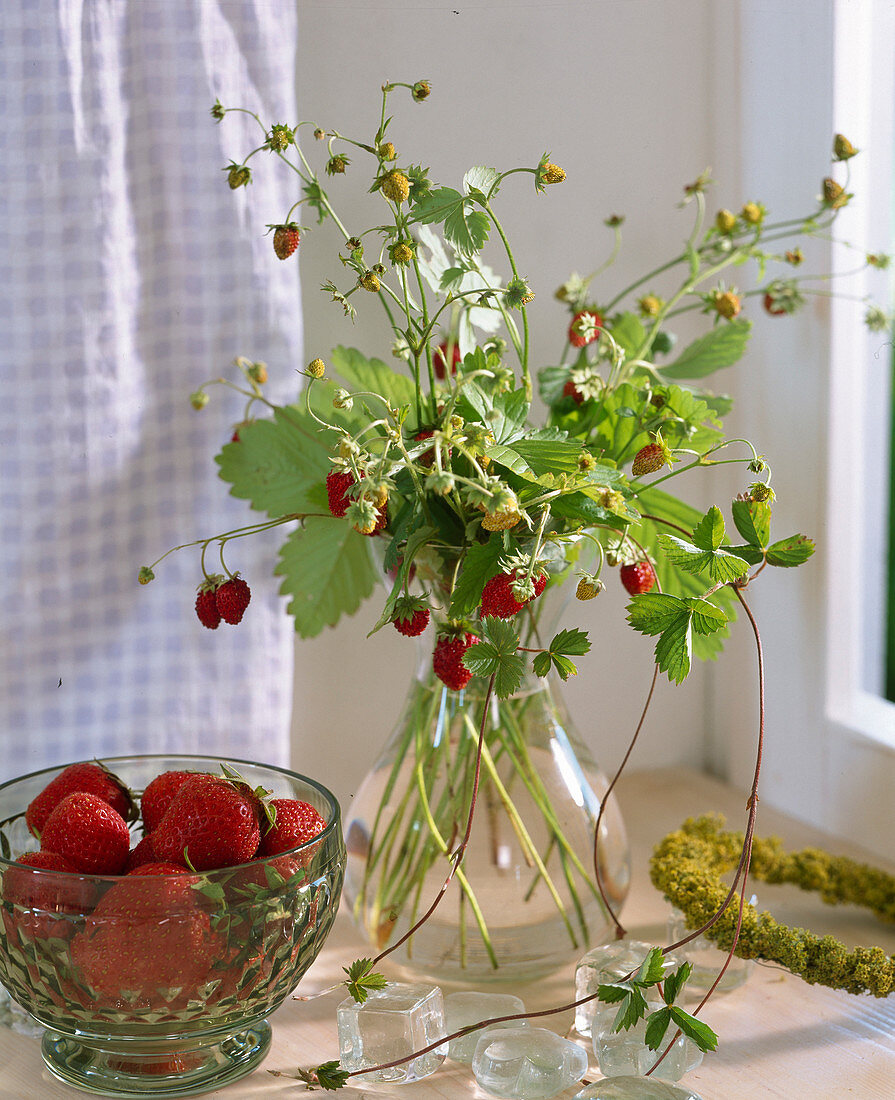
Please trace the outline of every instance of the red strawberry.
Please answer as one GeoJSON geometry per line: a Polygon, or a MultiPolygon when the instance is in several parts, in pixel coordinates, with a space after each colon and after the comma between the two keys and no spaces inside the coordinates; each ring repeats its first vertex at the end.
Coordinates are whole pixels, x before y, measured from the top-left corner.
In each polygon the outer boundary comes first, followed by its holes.
{"type": "MultiPolygon", "coordinates": [[[[512,585],[519,571],[508,573],[500,573],[490,579],[483,588],[481,604],[479,613],[481,618],[488,616],[507,619],[517,614],[528,601],[518,602],[512,591],[512,585]]],[[[533,577],[535,591],[533,599],[541,595],[546,585],[547,573],[541,572],[533,577]]]]}
{"type": "Polygon", "coordinates": [[[215,603],[222,620],[233,625],[237,624],[241,621],[245,611],[251,600],[251,593],[249,585],[237,574],[220,585],[215,592],[215,603]]]}
{"type": "MultiPolygon", "coordinates": [[[[435,460],[435,452],[434,447],[428,449],[421,454],[417,460],[421,465],[428,468],[432,466],[435,460]]],[[[414,441],[417,442],[433,437],[435,431],[431,429],[423,429],[414,435],[414,441]]]]}
{"type": "Polygon", "coordinates": [[[273,246],[276,256],[281,260],[286,260],[295,252],[300,240],[299,227],[294,223],[288,223],[274,227],[273,246]]]}
{"type": "Polygon", "coordinates": [[[258,856],[268,856],[283,853],[304,843],[316,836],[326,828],[326,822],[314,807],[305,802],[298,800],[280,798],[271,800],[270,805],[276,808],[275,824],[262,835],[258,856]]]}
{"type": "Polygon", "coordinates": [[[257,798],[226,779],[197,773],[182,784],[152,836],[154,850],[159,861],[189,864],[200,871],[239,864],[251,860],[256,854],[260,839],[260,804],[257,798]]]}
{"type": "Polygon", "coordinates": [[[462,690],[472,677],[472,673],[463,665],[462,658],[470,646],[478,643],[479,639],[470,632],[463,635],[442,635],[437,639],[433,655],[433,669],[440,680],[451,690],[462,690]]]}
{"type": "Polygon", "coordinates": [[[221,615],[217,608],[214,588],[200,588],[196,598],[195,609],[200,622],[209,629],[217,629],[221,621],[221,615]]]}
{"type": "Polygon", "coordinates": [[[565,384],[563,390],[563,396],[570,397],[574,400],[577,405],[581,405],[585,401],[585,396],[577,387],[572,379],[568,379],[565,384]]]}
{"type": "Polygon", "coordinates": [[[629,594],[633,596],[645,594],[653,588],[656,582],[655,570],[649,561],[644,560],[633,564],[628,564],[620,566],[620,576],[622,583],[629,594]]]}
{"type": "Polygon", "coordinates": [[[124,869],[124,874],[129,874],[138,868],[147,864],[156,863],[156,858],[152,844],[151,836],[147,833],[138,843],[134,848],[130,850],[124,869]]]}
{"type": "Polygon", "coordinates": [[[329,510],[334,517],[344,517],[352,500],[347,494],[348,490],[355,484],[355,478],[351,472],[334,469],[328,473],[326,480],[329,510]]]}
{"type": "Polygon", "coordinates": [[[409,637],[416,637],[424,632],[430,620],[430,612],[428,607],[419,607],[403,618],[399,616],[392,620],[396,630],[403,635],[409,637]]]}
{"type": "MultiPolygon", "coordinates": [[[[446,379],[448,354],[448,340],[441,343],[433,354],[433,365],[435,376],[440,380],[446,379]]],[[[452,376],[456,373],[457,365],[461,359],[459,347],[455,340],[452,347],[451,356],[450,372],[452,376]]]]}
{"type": "Polygon", "coordinates": [[[2,900],[14,906],[13,917],[19,931],[30,938],[69,938],[73,929],[72,923],[55,915],[81,913],[93,906],[95,895],[94,887],[79,877],[76,868],[57,853],[40,851],[21,855],[4,873],[2,883],[2,900]],[[49,872],[62,872],[73,877],[63,879],[57,874],[36,874],[25,868],[33,868],[49,872]],[[19,908],[30,912],[19,913],[19,908]]]}
{"type": "Polygon", "coordinates": [[[786,315],[790,310],[775,296],[771,292],[766,292],[763,298],[763,304],[766,311],[770,314],[776,316],[786,315]]]}
{"type": "Polygon", "coordinates": [[[103,896],[93,913],[86,917],[84,931],[72,939],[71,956],[100,1000],[121,1008],[121,1001],[171,1012],[171,990],[179,990],[179,1000],[198,996],[197,987],[205,983],[222,945],[211,932],[209,917],[199,906],[200,895],[190,887],[196,880],[188,874],[167,873],[160,875],[146,871],[129,875],[103,896]]]}
{"type": "Polygon", "coordinates": [[[131,794],[118,778],[97,762],[84,762],[66,766],[32,801],[26,809],[26,822],[31,833],[39,838],[50,814],[64,797],[74,792],[85,792],[93,794],[102,799],[115,809],[125,820],[133,820],[137,814],[131,794]]]}
{"type": "Polygon", "coordinates": [[[603,318],[595,310],[580,310],[574,317],[569,327],[568,336],[570,344],[577,348],[581,348],[596,340],[603,325],[603,318]],[[593,329],[591,334],[587,335],[592,325],[593,329]]]}
{"type": "Polygon", "coordinates": [[[152,780],[146,787],[141,798],[141,810],[143,822],[146,832],[150,832],[156,828],[177,792],[186,780],[196,773],[175,770],[162,773],[152,780]]]}
{"type": "Polygon", "coordinates": [[[127,824],[122,816],[101,798],[87,792],[76,792],[65,797],[56,807],[48,818],[41,835],[41,850],[55,853],[62,856],[78,871],[85,874],[116,875],[122,872],[129,854],[130,838],[127,824]]]}
{"type": "Polygon", "coordinates": [[[639,476],[653,472],[662,468],[666,462],[666,455],[665,450],[659,442],[653,442],[641,448],[635,456],[632,465],[632,475],[639,476]]]}
{"type": "Polygon", "coordinates": [[[154,860],[143,864],[128,871],[128,877],[141,876],[175,875],[190,874],[189,870],[181,864],[154,860]]]}

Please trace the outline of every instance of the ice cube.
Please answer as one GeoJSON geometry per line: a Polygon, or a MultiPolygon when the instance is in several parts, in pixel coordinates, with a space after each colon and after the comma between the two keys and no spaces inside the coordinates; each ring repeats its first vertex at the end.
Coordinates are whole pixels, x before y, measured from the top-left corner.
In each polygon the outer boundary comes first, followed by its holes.
{"type": "MultiPolygon", "coordinates": [[[[576,1000],[596,993],[598,986],[618,981],[638,968],[655,945],[635,940],[617,940],[590,950],[577,964],[575,977],[576,989],[575,996],[576,1000]]],[[[591,1035],[591,1018],[601,1003],[595,1000],[576,1008],[575,1030],[585,1037],[591,1035]]],[[[676,969],[683,960],[671,954],[665,957],[666,971],[676,969]]]]}
{"type": "MultiPolygon", "coordinates": [[[[700,936],[676,950],[682,960],[690,962],[692,971],[685,988],[690,993],[704,993],[712,986],[727,956],[727,951],[719,948],[705,936],[700,936]]],[[[754,960],[740,958],[734,954],[717,988],[718,992],[729,991],[739,987],[747,980],[754,970],[754,960]]],[[[670,942],[677,942],[689,934],[683,913],[673,907],[667,923],[667,934],[670,942]]],[[[753,896],[751,904],[756,904],[753,896]]]]}
{"type": "MultiPolygon", "coordinates": [[[[617,1032],[612,1028],[618,1012],[618,1005],[610,1005],[597,1010],[592,1021],[592,1036],[593,1048],[601,1071],[606,1077],[616,1076],[645,1075],[655,1064],[674,1034],[674,1024],[669,1025],[665,1038],[657,1051],[650,1050],[645,1043],[646,1019],[642,1019],[630,1029],[617,1032]]],[[[675,1042],[671,1050],[650,1076],[675,1081],[700,1064],[703,1056],[698,1047],[682,1034],[675,1042]]],[[[665,1006],[657,1002],[649,1002],[647,1015],[665,1006]]]]}
{"type": "Polygon", "coordinates": [[[634,1076],[622,1076],[603,1079],[586,1087],[577,1094],[573,1100],[702,1100],[697,1094],[687,1087],[675,1085],[648,1077],[634,1076]]]}
{"type": "Polygon", "coordinates": [[[580,1081],[587,1071],[588,1061],[586,1052],[576,1044],[546,1029],[529,1027],[496,1030],[483,1036],[478,1042],[472,1062],[472,1070],[478,1085],[489,1094],[510,1100],[547,1100],[580,1081]]]}
{"type": "MultiPolygon", "coordinates": [[[[526,1007],[521,999],[513,995],[472,991],[461,991],[447,994],[444,999],[446,1033],[451,1034],[464,1027],[494,1017],[524,1013],[526,1007]]],[[[452,1040],[449,1045],[447,1055],[452,1060],[470,1064],[479,1041],[484,1035],[500,1029],[527,1027],[527,1021],[521,1020],[492,1025],[487,1028],[474,1031],[465,1036],[452,1040]]]]}
{"type": "MultiPolygon", "coordinates": [[[[337,1015],[341,1067],[352,1072],[399,1060],[445,1036],[443,994],[438,986],[389,982],[384,989],[370,992],[366,1001],[360,1004],[349,998],[338,1004],[337,1015]]],[[[436,1049],[393,1067],[364,1074],[357,1080],[375,1082],[411,1082],[427,1077],[441,1065],[445,1056],[443,1049],[436,1049]]]]}

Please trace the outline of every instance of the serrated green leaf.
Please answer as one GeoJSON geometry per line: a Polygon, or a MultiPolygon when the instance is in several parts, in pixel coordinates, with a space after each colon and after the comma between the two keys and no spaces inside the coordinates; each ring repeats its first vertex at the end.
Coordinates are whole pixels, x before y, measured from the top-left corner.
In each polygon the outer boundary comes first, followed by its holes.
{"type": "MultiPolygon", "coordinates": [[[[526,439],[518,439],[513,444],[513,448],[529,465],[536,475],[547,473],[578,473],[582,449],[580,443],[570,440],[526,439]]],[[[617,470],[612,472],[617,478],[617,470]]]]}
{"type": "Polygon", "coordinates": [[[463,195],[451,188],[442,187],[429,191],[418,199],[413,207],[413,221],[425,224],[431,224],[443,222],[458,207],[462,207],[465,200],[463,195]]]}
{"type": "Polygon", "coordinates": [[[551,658],[548,652],[543,651],[538,653],[534,656],[532,664],[535,675],[542,677],[547,676],[552,666],[551,658]]]}
{"type": "Polygon", "coordinates": [[[499,189],[496,185],[499,179],[499,174],[496,169],[483,166],[476,166],[466,172],[463,179],[463,187],[466,194],[476,191],[481,192],[486,199],[493,197],[499,189]]]}
{"type": "Polygon", "coordinates": [[[525,460],[513,447],[502,445],[492,445],[485,448],[485,455],[493,461],[528,481],[537,482],[538,477],[525,460]]]}
{"type": "Polygon", "coordinates": [[[679,995],[681,990],[689,979],[692,968],[690,963],[685,962],[675,971],[667,975],[663,982],[663,998],[668,1005],[672,1005],[679,995]]]}
{"type": "Polygon", "coordinates": [[[751,322],[744,320],[735,320],[727,324],[716,326],[686,347],[674,362],[662,367],[660,373],[665,379],[692,379],[705,377],[720,369],[733,365],[743,356],[751,331],[751,322]]]}
{"type": "Polygon", "coordinates": [[[556,634],[550,644],[549,649],[551,653],[575,656],[582,656],[590,651],[591,643],[587,633],[577,628],[569,628],[561,631],[556,634]]]}
{"type": "MultiPolygon", "coordinates": [[[[517,442],[523,445],[525,441],[518,438],[524,428],[530,407],[524,389],[519,389],[511,392],[499,394],[494,398],[492,412],[489,417],[491,429],[498,444],[507,444],[517,442]]],[[[526,458],[525,451],[518,451],[526,458]]]]}
{"type": "Polygon", "coordinates": [[[538,392],[545,405],[552,406],[557,403],[563,396],[563,391],[565,384],[569,377],[569,368],[565,366],[548,366],[538,371],[538,392]]]}
{"type": "Polygon", "coordinates": [[[615,1031],[627,1030],[636,1025],[644,1016],[648,1006],[640,990],[633,986],[629,994],[629,999],[622,1002],[619,1010],[614,1021],[613,1027],[615,1031]]]}
{"type": "Polygon", "coordinates": [[[725,536],[725,526],[723,516],[718,506],[712,506],[704,515],[693,531],[692,538],[693,543],[702,550],[715,551],[723,544],[725,536]]]}
{"type": "Polygon", "coordinates": [[[376,580],[376,573],[370,557],[368,540],[354,531],[346,520],[332,518],[314,518],[307,521],[304,527],[292,532],[282,547],[275,573],[284,578],[280,588],[281,594],[292,596],[288,609],[295,619],[296,631],[303,637],[315,637],[326,626],[333,626],[343,614],[352,615],[372,591],[376,580]]]}
{"type": "Polygon", "coordinates": [[[804,563],[815,552],[815,544],[809,537],[798,534],[776,542],[768,547],[766,556],[769,564],[780,567],[787,568],[795,567],[804,563]]]}
{"type": "Polygon", "coordinates": [[[565,682],[573,675],[577,675],[578,670],[576,665],[568,658],[560,654],[551,653],[550,658],[554,667],[561,679],[565,682]]]}
{"type": "Polygon", "coordinates": [[[711,1027],[675,1005],[670,1008],[671,1017],[676,1026],[704,1052],[713,1051],[717,1048],[718,1037],[711,1027]]]}
{"type": "Polygon", "coordinates": [[[322,1064],[313,1071],[313,1076],[324,1091],[335,1091],[343,1087],[348,1079],[348,1071],[341,1069],[339,1061],[333,1060],[322,1064]]]}
{"type": "Polygon", "coordinates": [[[616,1003],[630,995],[631,989],[629,985],[623,984],[605,983],[607,984],[599,984],[597,991],[599,1000],[604,1003],[616,1003]]]}
{"type": "Polygon", "coordinates": [[[518,650],[519,639],[517,629],[510,621],[488,616],[482,620],[482,642],[468,648],[464,654],[463,663],[474,674],[482,676],[495,676],[494,690],[499,698],[509,698],[521,685],[525,670],[525,660],[518,650]]]}
{"type": "Polygon", "coordinates": [[[658,540],[669,559],[680,568],[692,574],[707,572],[715,583],[727,583],[745,574],[748,570],[748,562],[721,549],[715,550],[703,550],[676,536],[660,534],[658,540]]]}
{"type": "Polygon", "coordinates": [[[700,635],[709,635],[725,628],[728,623],[727,617],[723,611],[707,600],[699,598],[686,598],[685,602],[693,613],[692,620],[692,629],[700,635]]]}
{"type": "Polygon", "coordinates": [[[737,500],[732,503],[731,510],[735,526],[740,534],[751,546],[763,548],[767,546],[770,532],[771,508],[767,502],[737,500]]]}
{"type": "Polygon", "coordinates": [[[691,663],[691,614],[689,610],[682,614],[663,631],[658,640],[655,649],[656,662],[661,670],[675,683],[681,683],[688,675],[691,663]]]}
{"type": "Polygon", "coordinates": [[[722,548],[727,552],[741,558],[751,565],[756,565],[761,563],[764,559],[764,552],[756,546],[748,544],[739,544],[735,545],[727,545],[722,548]]]}
{"type": "Polygon", "coordinates": [[[664,973],[664,960],[661,948],[653,947],[648,953],[639,967],[632,980],[641,985],[654,985],[662,980],[664,973]]]}
{"type": "Polygon", "coordinates": [[[487,582],[500,571],[499,559],[505,552],[502,540],[493,534],[487,543],[474,544],[466,552],[461,570],[453,590],[448,617],[452,619],[462,619],[474,613],[481,601],[482,590],[487,582]]]}
{"type": "Polygon", "coordinates": [[[647,1021],[644,1038],[645,1045],[651,1050],[657,1050],[661,1043],[667,1031],[671,1018],[671,1011],[669,1007],[665,1007],[650,1014],[647,1021]]]}
{"type": "Polygon", "coordinates": [[[646,635],[659,635],[683,614],[687,614],[686,604],[680,598],[663,593],[649,593],[633,597],[628,606],[628,621],[635,630],[646,635]]]}

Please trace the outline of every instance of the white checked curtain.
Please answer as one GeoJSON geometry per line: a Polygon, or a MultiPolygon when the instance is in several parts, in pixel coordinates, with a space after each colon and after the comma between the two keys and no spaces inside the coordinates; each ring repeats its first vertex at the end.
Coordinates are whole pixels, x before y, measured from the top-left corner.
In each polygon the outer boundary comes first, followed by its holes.
{"type": "Polygon", "coordinates": [[[135,752],[194,751],[287,762],[292,681],[291,626],[271,577],[276,555],[275,538],[230,542],[226,562],[252,585],[253,598],[242,624],[207,631],[192,611],[201,571],[197,550],[183,550],[162,563],[149,587],[137,584],[138,569],[173,545],[243,525],[256,517],[217,477],[213,455],[243,414],[243,399],[218,386],[207,409],[195,413],[187,397],[202,381],[225,373],[236,354],[268,362],[276,399],[295,389],[302,339],[297,264],[277,261],[264,225],[282,220],[297,195],[296,177],[265,152],[250,188],[231,193],[221,168],[262,143],[260,128],[244,114],[213,122],[212,103],[250,107],[267,124],[295,121],[295,0],[3,0],[0,21],[0,246],[4,269],[0,303],[0,779],[69,760],[135,752]]]}

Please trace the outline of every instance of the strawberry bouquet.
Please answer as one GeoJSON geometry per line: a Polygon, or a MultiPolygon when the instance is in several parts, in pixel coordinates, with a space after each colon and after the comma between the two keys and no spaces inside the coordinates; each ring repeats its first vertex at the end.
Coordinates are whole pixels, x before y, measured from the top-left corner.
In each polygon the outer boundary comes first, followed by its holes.
{"type": "MultiPolygon", "coordinates": [[[[590,277],[571,276],[555,295],[565,310],[561,355],[538,368],[531,361],[527,307],[533,296],[499,217],[499,194],[528,176],[538,195],[564,182],[564,171],[545,154],[528,168],[470,167],[459,188],[439,184],[395,147],[386,105],[395,91],[423,103],[429,84],[385,84],[378,127],[362,141],[311,124],[259,126],[259,146],[226,169],[232,189],[246,187],[261,158],[296,174],[296,202],[269,230],[278,260],[296,255],[307,215],[335,231],[340,276],[321,288],[348,318],[363,308],[382,309],[393,337],[389,362],[343,346],[308,363],[296,403],[277,407],[264,397],[265,364],[237,358],[246,415],[218,458],[222,478],[266,520],[200,540],[202,573],[195,610],[206,627],[239,620],[249,600],[248,584],[225,565],[223,552],[230,542],[279,525],[289,528],[276,569],[299,635],[313,637],[378,594],[370,634],[385,628],[425,639],[425,668],[391,742],[355,800],[348,830],[350,896],[376,947],[404,945],[405,957],[425,970],[493,971],[508,961],[532,972],[559,964],[543,944],[561,942],[571,958],[605,934],[627,887],[627,863],[622,826],[605,802],[606,784],[573,734],[547,680],[572,676],[591,641],[574,623],[554,622],[556,593],[593,600],[614,571],[629,594],[628,623],[653,641],[656,671],[680,683],[694,660],[718,655],[748,584],[768,567],[788,569],[805,563],[815,547],[804,535],[771,536],[773,492],[769,464],[753,445],[723,429],[732,401],[707,387],[711,376],[742,358],[750,336],[749,305],[776,317],[799,309],[810,291],[798,238],[825,234],[848,200],[848,162],[857,151],[841,134],[833,142],[833,168],[800,219],[775,222],[760,202],[710,210],[707,173],[683,189],[692,220],[684,248],[621,290],[609,288],[606,272],[620,245],[622,218],[607,219],[616,239],[610,260],[590,277]],[[697,510],[675,492],[702,468],[722,463],[740,467],[743,487],[726,516],[716,504],[697,510]],[[360,216],[342,217],[330,184],[349,171],[366,171],[374,208],[366,232],[351,232],[360,216]],[[425,930],[425,904],[445,876],[459,883],[453,932],[425,930]],[[702,334],[679,347],[674,332],[682,315],[705,319],[702,334]],[[745,291],[725,280],[749,260],[758,273],[745,291]],[[520,963],[510,948],[522,925],[535,930],[520,963]],[[513,904],[489,889],[502,876],[518,884],[513,904]],[[221,550],[222,572],[208,569],[210,547],[221,550]],[[303,146],[304,133],[325,152],[322,158],[303,146]]],[[[210,399],[205,385],[190,398],[198,410],[210,399]]],[[[868,322],[885,326],[889,318],[871,309],[868,322]]],[[[232,109],[217,103],[211,113],[220,122],[232,109]]]]}

